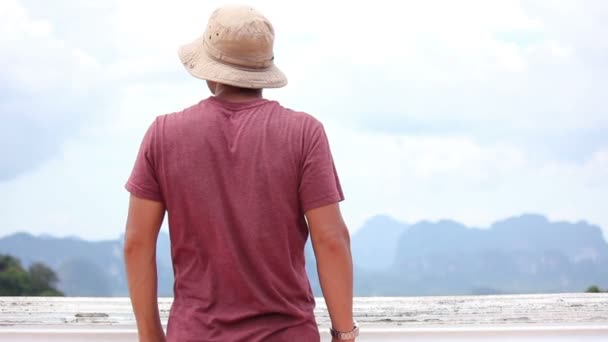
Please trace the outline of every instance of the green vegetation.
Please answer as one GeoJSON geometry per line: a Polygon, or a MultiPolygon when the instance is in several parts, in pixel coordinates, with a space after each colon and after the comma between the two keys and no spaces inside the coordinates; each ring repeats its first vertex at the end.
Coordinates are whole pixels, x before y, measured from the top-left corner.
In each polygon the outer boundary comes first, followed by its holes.
{"type": "Polygon", "coordinates": [[[9,255],[0,255],[0,296],[63,296],[63,293],[56,289],[55,285],[58,282],[58,278],[54,271],[42,263],[36,263],[31,265],[28,270],[25,270],[18,259],[9,255]]]}
{"type": "Polygon", "coordinates": [[[607,291],[603,291],[596,285],[592,285],[594,286],[590,286],[586,291],[586,293],[598,293],[605,292],[607,291]]]}

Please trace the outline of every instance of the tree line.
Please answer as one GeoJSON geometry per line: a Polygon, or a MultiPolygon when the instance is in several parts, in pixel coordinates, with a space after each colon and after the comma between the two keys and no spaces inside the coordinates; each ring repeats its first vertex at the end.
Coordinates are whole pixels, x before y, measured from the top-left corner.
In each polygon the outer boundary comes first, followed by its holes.
{"type": "Polygon", "coordinates": [[[0,296],[63,296],[63,293],[56,288],[58,282],[58,278],[55,272],[43,263],[35,263],[25,270],[19,259],[9,255],[0,255],[0,296]]]}
{"type": "Polygon", "coordinates": [[[602,290],[599,286],[595,285],[593,285],[588,288],[587,288],[586,292],[589,293],[597,293],[608,292],[608,290],[602,290]]]}

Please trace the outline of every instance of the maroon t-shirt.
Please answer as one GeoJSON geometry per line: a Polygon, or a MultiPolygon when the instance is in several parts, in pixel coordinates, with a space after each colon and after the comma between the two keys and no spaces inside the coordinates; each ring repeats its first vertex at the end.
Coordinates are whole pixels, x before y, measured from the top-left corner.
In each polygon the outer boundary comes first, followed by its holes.
{"type": "Polygon", "coordinates": [[[150,127],[144,138],[132,173],[126,186],[127,190],[137,197],[163,202],[168,212],[172,259],[175,277],[174,300],[168,323],[168,341],[265,341],[319,341],[319,334],[313,313],[315,303],[305,269],[304,246],[308,236],[308,228],[304,215],[305,211],[344,200],[323,125],[310,115],[286,109],[275,102],[262,99],[241,103],[231,103],[212,97],[182,111],[158,117],[150,127]]]}

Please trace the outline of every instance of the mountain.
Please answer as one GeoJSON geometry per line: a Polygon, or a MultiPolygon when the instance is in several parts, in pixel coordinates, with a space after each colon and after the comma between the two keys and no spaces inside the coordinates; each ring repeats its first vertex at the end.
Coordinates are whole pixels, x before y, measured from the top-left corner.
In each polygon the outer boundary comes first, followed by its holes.
{"type": "MultiPolygon", "coordinates": [[[[362,228],[352,236],[352,250],[355,263],[355,295],[360,296],[391,296],[558,292],[579,292],[594,284],[608,288],[608,246],[599,227],[583,222],[551,222],[541,215],[524,215],[497,222],[485,229],[471,228],[454,221],[446,220],[434,222],[424,221],[409,225],[397,221],[387,216],[378,216],[368,220],[362,228]]],[[[58,238],[20,233],[0,238],[0,254],[9,254],[19,258],[26,267],[39,260],[56,270],[60,280],[59,289],[71,296],[127,296],[127,291],[122,254],[123,239],[104,241],[87,241],[76,238],[58,238]]],[[[169,236],[162,231],[158,241],[157,258],[160,296],[171,296],[173,279],[169,236]]],[[[321,295],[313,250],[309,242],[305,249],[307,265],[311,286],[316,295],[321,295]]]]}
{"type": "Polygon", "coordinates": [[[386,270],[391,267],[396,256],[399,238],[407,229],[408,225],[397,221],[390,217],[384,215],[380,215],[371,218],[354,234],[351,240],[351,248],[355,263],[361,270],[370,271],[386,270]]]}
{"type": "MultiPolygon", "coordinates": [[[[122,252],[122,239],[103,241],[88,241],[72,237],[66,238],[57,238],[46,235],[38,237],[24,233],[18,233],[0,239],[0,254],[8,254],[19,258],[26,268],[33,263],[39,261],[43,262],[57,272],[59,280],[58,286],[67,296],[124,296],[128,294],[126,282],[122,252]]],[[[169,240],[167,234],[160,234],[158,242],[159,294],[167,296],[172,295],[172,272],[169,251],[169,240]]]]}
{"type": "Polygon", "coordinates": [[[490,293],[579,292],[591,284],[608,284],[608,245],[603,238],[600,228],[586,223],[549,222],[545,217],[538,215],[522,215],[493,224],[489,229],[474,229],[452,221],[422,222],[412,226],[400,237],[397,257],[392,268],[397,283],[402,285],[392,295],[429,295],[443,293],[457,294],[490,293]]]}

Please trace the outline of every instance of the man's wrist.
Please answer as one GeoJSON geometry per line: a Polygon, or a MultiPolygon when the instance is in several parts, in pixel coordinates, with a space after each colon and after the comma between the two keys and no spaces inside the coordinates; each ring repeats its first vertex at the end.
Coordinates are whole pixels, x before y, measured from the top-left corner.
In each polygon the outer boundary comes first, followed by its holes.
{"type": "Polygon", "coordinates": [[[354,319],[350,329],[346,330],[338,330],[333,327],[330,328],[330,333],[332,337],[333,340],[337,340],[344,341],[354,340],[359,334],[359,326],[358,324],[354,319]]]}
{"type": "Polygon", "coordinates": [[[166,339],[164,331],[161,325],[160,327],[143,329],[139,329],[138,333],[140,342],[141,341],[145,341],[162,342],[166,339]]]}
{"type": "Polygon", "coordinates": [[[349,318],[342,317],[339,319],[335,319],[331,320],[331,324],[330,328],[334,330],[342,332],[346,332],[351,331],[354,327],[355,320],[353,316],[349,314],[349,318]]]}

